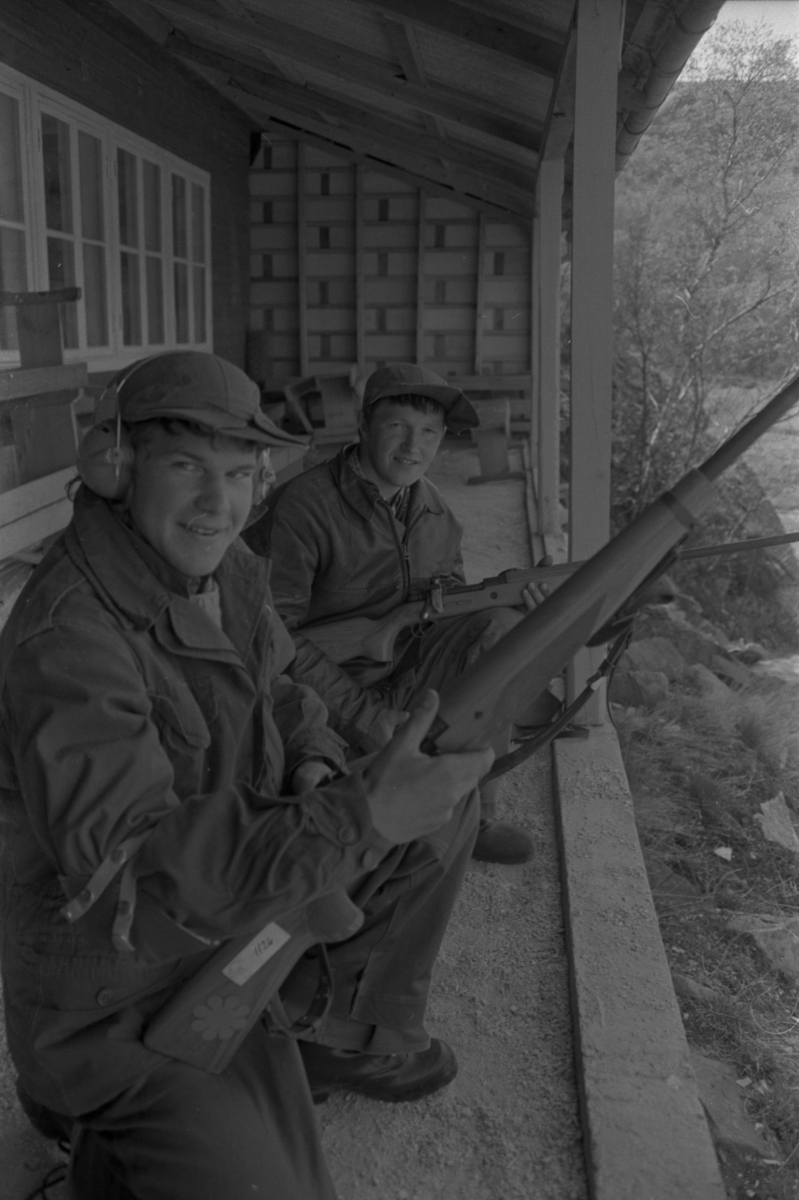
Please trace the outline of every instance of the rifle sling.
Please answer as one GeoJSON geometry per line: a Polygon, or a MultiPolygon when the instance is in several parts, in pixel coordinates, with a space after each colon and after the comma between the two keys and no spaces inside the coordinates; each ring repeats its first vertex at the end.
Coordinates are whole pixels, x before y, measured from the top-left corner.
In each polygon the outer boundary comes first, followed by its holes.
{"type": "Polygon", "coordinates": [[[628,645],[632,635],[632,620],[619,635],[598,669],[587,681],[583,690],[573,702],[551,721],[532,736],[524,739],[519,747],[496,760],[488,774],[481,780],[481,784],[488,783],[520,765],[541,748],[557,737],[586,703],[604,677],[612,672],[628,645]]]}

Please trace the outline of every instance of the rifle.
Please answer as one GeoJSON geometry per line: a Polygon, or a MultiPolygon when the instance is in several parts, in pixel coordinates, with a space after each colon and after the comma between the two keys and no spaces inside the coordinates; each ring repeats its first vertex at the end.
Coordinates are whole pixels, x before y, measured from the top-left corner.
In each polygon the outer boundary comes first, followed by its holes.
{"type": "MultiPolygon", "coordinates": [[[[798,375],[697,469],[692,471],[650,506],[586,563],[570,565],[561,587],[521,621],[441,693],[440,709],[422,749],[431,754],[481,748],[508,729],[546,689],[548,683],[583,646],[601,642],[609,625],[635,608],[637,592],[676,561],[678,547],[716,496],[713,481],[799,400],[798,375]]],[[[342,940],[358,930],[363,916],[340,889],[269,923],[257,936],[244,935],[224,944],[151,1020],[143,1041],[154,1050],[212,1072],[221,1072],[303,952],[314,942],[342,940]]]]}
{"type": "MultiPolygon", "coordinates": [[[[472,585],[449,585],[438,579],[432,579],[420,597],[398,606],[382,618],[354,617],[303,626],[295,631],[312,642],[337,664],[366,659],[377,665],[387,666],[393,661],[395,641],[402,629],[498,607],[517,607],[524,604],[523,591],[528,584],[559,584],[584,565],[581,561],[522,569],[511,569],[472,585]]],[[[750,550],[799,541],[799,532],[674,551],[680,561],[750,550]]],[[[664,593],[662,599],[673,599],[673,594],[664,593]]]]}

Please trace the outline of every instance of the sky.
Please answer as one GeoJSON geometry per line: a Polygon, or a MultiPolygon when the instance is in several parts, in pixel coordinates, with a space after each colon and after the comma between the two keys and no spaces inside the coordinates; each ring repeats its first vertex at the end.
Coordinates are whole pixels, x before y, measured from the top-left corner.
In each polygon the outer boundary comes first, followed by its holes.
{"type": "Polygon", "coordinates": [[[727,24],[734,20],[755,24],[762,19],[778,36],[795,36],[797,60],[799,62],[799,0],[726,0],[717,19],[716,26],[727,24]]]}

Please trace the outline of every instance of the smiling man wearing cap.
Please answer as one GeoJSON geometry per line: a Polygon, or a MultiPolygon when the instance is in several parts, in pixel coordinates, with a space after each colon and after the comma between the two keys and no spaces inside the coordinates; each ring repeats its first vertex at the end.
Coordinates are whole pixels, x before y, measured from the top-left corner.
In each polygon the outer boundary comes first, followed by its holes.
{"type": "MultiPolygon", "coordinates": [[[[395,363],[375,370],[365,382],[359,444],[345,448],[333,459],[288,482],[269,497],[267,513],[247,530],[245,538],[254,551],[272,559],[272,588],[278,608],[298,647],[292,675],[316,689],[328,707],[332,726],[358,751],[382,746],[403,714],[426,687],[438,688],[459,674],[520,619],[520,613],[503,608],[431,623],[421,631],[407,628],[397,637],[393,661],[381,670],[362,658],[338,666],[302,634],[304,625],[348,617],[382,618],[409,599],[411,590],[429,588],[431,579],[462,584],[464,580],[461,552],[462,529],[436,487],[425,477],[446,432],[459,433],[479,425],[479,417],[461,390],[431,371],[415,364],[395,363]]],[[[530,858],[533,845],[525,832],[496,818],[497,781],[483,788],[481,821],[473,856],[485,862],[520,863],[530,858]]],[[[528,603],[531,607],[544,598],[531,592],[528,603]]]]}
{"type": "MultiPolygon", "coordinates": [[[[389,1101],[416,1099],[446,1085],[458,1070],[452,1050],[424,1029],[424,1000],[407,980],[407,946],[429,974],[454,899],[449,871],[471,841],[477,820],[474,787],[493,759],[490,751],[427,757],[418,749],[438,706],[429,691],[400,731],[366,768],[345,775],[341,740],[327,728],[325,708],[314,692],[286,677],[295,647],[271,604],[267,565],[236,541],[267,478],[262,450],[287,439],[261,413],[258,389],[241,370],[209,353],[172,352],[139,362],[113,382],[81,447],[73,521],[31,576],[0,636],[0,773],[4,821],[2,962],[8,1039],[23,1107],[42,1133],[71,1140],[69,1195],[83,1200],[336,1200],[319,1144],[312,1100],[344,1088],[389,1101]],[[344,889],[365,915],[361,929],[327,951],[335,994],[327,1014],[318,957],[301,958],[278,1026],[256,1021],[219,1075],[147,1045],[148,1022],[192,980],[213,953],[241,937],[257,940],[289,911],[344,889]],[[374,954],[390,925],[396,946],[374,954]],[[315,1038],[301,1057],[296,1037],[315,1038]],[[363,982],[377,956],[382,967],[363,982]]],[[[212,995],[205,1006],[192,1001],[185,1022],[207,1039],[232,1037],[250,1008],[212,995]]]]}

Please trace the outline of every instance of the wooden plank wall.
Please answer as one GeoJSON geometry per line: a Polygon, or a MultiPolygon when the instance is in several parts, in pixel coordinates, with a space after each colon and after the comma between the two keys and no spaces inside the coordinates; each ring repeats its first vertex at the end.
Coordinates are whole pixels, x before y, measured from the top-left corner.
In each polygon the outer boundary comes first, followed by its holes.
{"type": "Polygon", "coordinates": [[[250,173],[250,373],[269,390],[278,390],[286,380],[308,373],[328,372],[356,365],[363,376],[385,361],[420,361],[443,376],[524,375],[530,372],[530,237],[527,228],[488,217],[446,199],[425,194],[403,182],[345,163],[319,150],[286,140],[264,143],[250,173]]]}

